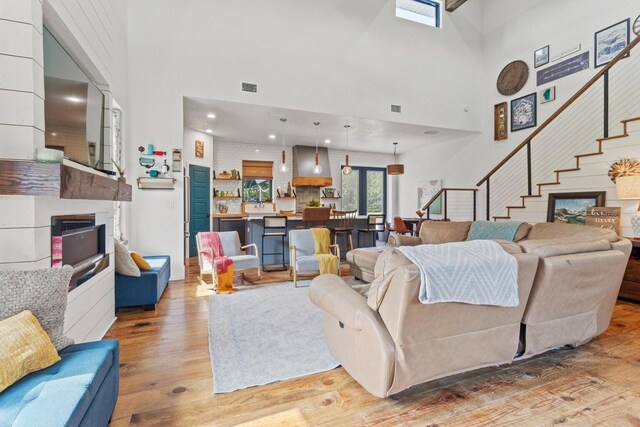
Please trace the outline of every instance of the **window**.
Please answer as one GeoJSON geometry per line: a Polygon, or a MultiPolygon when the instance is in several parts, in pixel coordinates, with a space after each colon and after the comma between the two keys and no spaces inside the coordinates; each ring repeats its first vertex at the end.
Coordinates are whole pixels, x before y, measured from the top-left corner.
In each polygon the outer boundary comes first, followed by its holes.
{"type": "Polygon", "coordinates": [[[396,0],[396,16],[405,19],[409,20],[433,27],[441,27],[441,2],[438,0],[396,0]]]}
{"type": "Polygon", "coordinates": [[[255,203],[258,202],[267,202],[272,201],[272,179],[243,179],[242,184],[242,201],[255,203]]]}
{"type": "Polygon", "coordinates": [[[352,167],[352,173],[349,175],[342,175],[342,208],[345,210],[357,210],[359,215],[380,214],[386,214],[386,168],[360,167],[352,167]]]}
{"type": "Polygon", "coordinates": [[[268,202],[272,201],[273,193],[273,161],[242,160],[242,201],[255,203],[258,202],[268,202]]]}

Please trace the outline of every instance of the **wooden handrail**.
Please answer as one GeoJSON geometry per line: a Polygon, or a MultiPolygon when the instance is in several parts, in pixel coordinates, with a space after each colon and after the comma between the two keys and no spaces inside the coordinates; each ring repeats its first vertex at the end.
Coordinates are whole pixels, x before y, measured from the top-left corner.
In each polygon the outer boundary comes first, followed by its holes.
{"type": "Polygon", "coordinates": [[[422,211],[428,209],[431,204],[441,195],[446,191],[467,191],[476,192],[479,190],[476,188],[442,188],[422,207],[422,211]]]}
{"type": "Polygon", "coordinates": [[[603,68],[591,79],[583,86],[567,101],[544,122],[534,130],[530,136],[528,137],[476,184],[479,187],[484,183],[497,171],[512,158],[523,148],[528,144],[563,112],[570,106],[583,94],[590,88],[606,73],[634,48],[640,41],[640,36],[638,36],[620,52],[603,68]]]}

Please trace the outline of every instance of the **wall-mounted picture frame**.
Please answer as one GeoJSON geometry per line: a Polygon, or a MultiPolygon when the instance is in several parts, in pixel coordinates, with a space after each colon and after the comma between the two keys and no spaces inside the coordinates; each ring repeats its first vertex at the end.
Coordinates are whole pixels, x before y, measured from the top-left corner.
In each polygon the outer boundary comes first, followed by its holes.
{"type": "Polygon", "coordinates": [[[511,101],[511,132],[522,130],[534,127],[537,125],[537,95],[535,92],[511,101]]]}
{"type": "Polygon", "coordinates": [[[534,52],[534,68],[537,68],[544,65],[548,64],[550,61],[550,46],[548,45],[539,49],[534,52]]]}
{"type": "Polygon", "coordinates": [[[621,237],[621,207],[594,207],[596,206],[587,209],[585,226],[586,225],[615,231],[621,237]]]}
{"type": "Polygon", "coordinates": [[[630,20],[629,18],[601,30],[594,34],[594,64],[595,68],[603,66],[608,63],[621,51],[630,43],[630,20]]]}
{"type": "Polygon", "coordinates": [[[597,191],[595,192],[583,192],[553,193],[549,194],[548,201],[547,222],[557,222],[583,225],[586,223],[587,209],[591,207],[601,207],[605,206],[606,191],[597,191]]]}
{"type": "Polygon", "coordinates": [[[499,141],[508,139],[508,102],[503,102],[494,106],[494,141],[499,141]]]}
{"type": "Polygon", "coordinates": [[[204,158],[204,142],[199,140],[195,140],[195,156],[198,158],[204,158]]]}
{"type": "Polygon", "coordinates": [[[635,35],[640,36],[640,14],[635,20],[633,26],[633,31],[635,35]]]}
{"type": "Polygon", "coordinates": [[[555,100],[556,98],[556,86],[551,86],[546,88],[539,91],[539,102],[540,104],[544,104],[555,100]]]}
{"type": "MultiPolygon", "coordinates": [[[[433,179],[429,180],[419,181],[417,190],[418,200],[418,210],[422,210],[425,205],[442,189],[442,179],[433,179]]],[[[442,215],[442,196],[439,196],[432,204],[429,209],[429,215],[442,215]]]]}

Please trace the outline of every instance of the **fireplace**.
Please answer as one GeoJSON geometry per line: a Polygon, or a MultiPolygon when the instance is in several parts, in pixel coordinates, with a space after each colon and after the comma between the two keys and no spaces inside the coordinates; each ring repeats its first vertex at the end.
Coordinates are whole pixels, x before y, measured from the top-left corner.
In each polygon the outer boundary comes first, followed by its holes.
{"type": "Polygon", "coordinates": [[[109,266],[109,259],[106,249],[106,228],[104,224],[96,225],[95,214],[79,215],[57,216],[52,217],[52,237],[51,242],[52,268],[60,268],[64,265],[69,265],[73,267],[73,273],[69,287],[69,292],[86,282],[109,266]]]}

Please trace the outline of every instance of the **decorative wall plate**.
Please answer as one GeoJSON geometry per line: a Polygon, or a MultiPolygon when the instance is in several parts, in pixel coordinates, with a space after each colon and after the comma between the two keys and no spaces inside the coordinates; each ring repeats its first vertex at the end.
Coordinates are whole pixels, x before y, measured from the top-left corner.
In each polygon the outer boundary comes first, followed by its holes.
{"type": "Polygon", "coordinates": [[[638,16],[635,21],[633,25],[633,32],[638,36],[640,36],[640,16],[638,16]]]}
{"type": "Polygon", "coordinates": [[[523,88],[527,81],[529,76],[529,67],[523,60],[518,60],[512,62],[505,66],[499,75],[497,82],[497,89],[499,93],[506,96],[510,96],[516,94],[523,88]]]}
{"type": "Polygon", "coordinates": [[[617,178],[621,176],[631,176],[640,175],[640,162],[636,160],[626,158],[614,163],[609,170],[608,175],[615,184],[617,178]]]}

